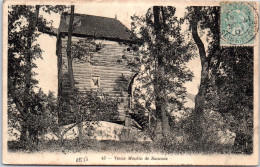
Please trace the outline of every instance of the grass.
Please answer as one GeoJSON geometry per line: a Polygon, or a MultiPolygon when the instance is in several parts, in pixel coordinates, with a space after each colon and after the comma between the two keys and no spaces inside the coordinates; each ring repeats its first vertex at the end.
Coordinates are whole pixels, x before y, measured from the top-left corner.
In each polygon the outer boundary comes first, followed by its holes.
{"type": "Polygon", "coordinates": [[[175,145],[173,144],[162,147],[161,143],[147,142],[125,141],[119,141],[107,140],[103,141],[91,140],[86,140],[81,144],[78,143],[77,140],[65,140],[63,145],[61,146],[59,141],[50,140],[50,141],[40,141],[37,147],[28,147],[28,144],[26,145],[18,141],[8,141],[8,150],[12,152],[26,152],[30,153],[37,152],[60,152],[67,153],[86,152],[90,151],[99,152],[110,152],[133,153],[150,153],[152,152],[169,154],[174,153],[181,154],[194,153],[211,154],[215,153],[222,154],[228,154],[232,153],[232,149],[228,147],[218,146],[211,145],[206,147],[202,144],[199,148],[195,148],[190,145],[185,145],[181,144],[175,145]]]}
{"type": "Polygon", "coordinates": [[[43,151],[44,152],[80,152],[95,151],[100,152],[104,151],[119,152],[145,152],[147,153],[152,151],[151,148],[153,147],[151,142],[143,142],[121,141],[116,141],[108,140],[104,141],[90,140],[84,140],[83,144],[78,144],[77,140],[65,140],[63,145],[61,146],[59,141],[43,141],[39,142],[38,146],[33,148],[29,148],[27,143],[27,145],[26,145],[18,141],[9,141],[8,144],[8,150],[12,152],[20,151],[33,152],[43,151]]]}

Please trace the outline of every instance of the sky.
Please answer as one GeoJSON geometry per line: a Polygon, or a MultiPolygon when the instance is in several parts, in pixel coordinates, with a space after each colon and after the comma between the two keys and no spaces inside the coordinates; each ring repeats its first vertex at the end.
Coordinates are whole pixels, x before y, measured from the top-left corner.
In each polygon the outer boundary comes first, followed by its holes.
{"type": "MultiPolygon", "coordinates": [[[[52,37],[46,34],[42,34],[37,41],[40,45],[43,51],[42,55],[43,59],[38,59],[35,63],[37,64],[38,68],[34,70],[38,74],[35,78],[39,80],[38,86],[47,94],[49,90],[54,92],[57,94],[57,58],[55,53],[56,51],[56,37],[52,37]]],[[[152,6],[152,5],[148,3],[142,4],[124,4],[124,6],[119,3],[104,3],[98,4],[100,3],[89,3],[85,5],[75,5],[75,13],[86,14],[113,18],[117,17],[117,19],[123,23],[126,27],[131,28],[131,16],[136,15],[144,15],[147,11],[148,8],[152,6]]],[[[194,74],[193,82],[188,82],[184,85],[187,87],[187,92],[196,95],[198,91],[198,86],[200,82],[200,75],[201,69],[199,56],[197,56],[187,64],[190,69],[194,74]]],[[[53,20],[53,27],[58,29],[60,21],[60,14],[53,14],[49,15],[41,11],[40,14],[41,15],[48,20],[53,20]]],[[[184,17],[185,7],[180,4],[176,8],[176,17],[184,17]]]]}

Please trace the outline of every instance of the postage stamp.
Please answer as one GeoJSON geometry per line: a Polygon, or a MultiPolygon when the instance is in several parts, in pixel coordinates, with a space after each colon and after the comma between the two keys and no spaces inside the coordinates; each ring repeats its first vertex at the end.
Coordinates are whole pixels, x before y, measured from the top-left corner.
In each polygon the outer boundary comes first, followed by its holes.
{"type": "Polygon", "coordinates": [[[221,32],[221,44],[233,44],[238,45],[249,44],[253,44],[254,42],[254,38],[258,31],[258,14],[256,10],[254,8],[254,2],[226,2],[220,4],[221,8],[221,26],[220,24],[221,32]]]}

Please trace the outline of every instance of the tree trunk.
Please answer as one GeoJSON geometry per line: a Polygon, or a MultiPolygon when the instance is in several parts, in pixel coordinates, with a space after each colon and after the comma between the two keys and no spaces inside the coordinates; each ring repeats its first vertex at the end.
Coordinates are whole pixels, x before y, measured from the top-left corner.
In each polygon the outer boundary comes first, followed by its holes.
{"type": "Polygon", "coordinates": [[[68,68],[68,72],[70,80],[70,85],[72,92],[72,101],[73,101],[71,105],[75,107],[72,108],[75,110],[76,116],[76,121],[78,124],[78,128],[79,132],[78,141],[80,143],[82,143],[83,139],[82,141],[83,134],[82,136],[82,123],[81,116],[78,110],[78,108],[76,102],[76,94],[74,78],[72,63],[71,50],[71,45],[72,41],[71,40],[73,31],[74,13],[74,5],[71,5],[71,11],[69,23],[68,38],[67,46],[67,50],[68,68]]]}
{"type": "Polygon", "coordinates": [[[28,130],[27,125],[26,127],[23,123],[21,126],[21,131],[20,131],[21,133],[20,137],[20,141],[25,142],[29,141],[28,140],[27,133],[28,130]]]}
{"type": "Polygon", "coordinates": [[[156,119],[155,134],[154,133],[155,139],[156,141],[160,142],[163,138],[163,133],[162,122],[162,118],[161,111],[162,113],[161,105],[159,101],[160,101],[159,98],[158,94],[155,101],[156,113],[155,112],[156,119]]]}
{"type": "MultiPolygon", "coordinates": [[[[159,83],[164,70],[163,58],[163,54],[161,54],[161,50],[160,45],[158,42],[156,47],[157,51],[157,55],[158,63],[157,73],[155,77],[155,85],[154,83],[155,88],[155,92],[156,98],[155,97],[156,115],[156,120],[157,118],[156,125],[155,136],[157,139],[155,140],[167,139],[167,138],[169,131],[169,123],[165,108],[163,107],[165,104],[165,100],[164,96],[165,96],[164,92],[165,92],[159,83]]],[[[154,25],[156,38],[156,42],[162,40],[161,33],[162,25],[160,21],[160,12],[164,13],[162,8],[158,6],[154,6],[153,8],[154,16],[154,25]]]]}
{"type": "Polygon", "coordinates": [[[61,117],[63,116],[61,114],[63,102],[62,95],[62,82],[63,78],[62,67],[62,43],[60,29],[58,29],[57,37],[56,48],[57,61],[58,73],[58,123],[60,123],[62,119],[61,117]]]}
{"type": "Polygon", "coordinates": [[[206,62],[206,53],[204,45],[200,38],[198,34],[198,30],[197,25],[198,27],[198,21],[196,20],[190,22],[191,26],[192,34],[194,40],[199,50],[200,59],[201,63],[201,78],[199,90],[195,100],[195,110],[198,112],[202,112],[202,107],[204,103],[205,99],[206,91],[205,87],[208,81],[208,62],[206,62]]]}
{"type": "MultiPolygon", "coordinates": [[[[31,85],[32,71],[31,73],[32,67],[32,56],[33,56],[31,51],[32,45],[32,38],[36,27],[38,23],[39,12],[40,6],[38,5],[36,5],[35,14],[35,16],[33,20],[29,20],[29,27],[28,25],[29,31],[27,35],[27,45],[26,49],[27,51],[27,55],[25,59],[26,68],[25,79],[25,83],[24,102],[24,113],[28,113],[28,110],[30,107],[28,103],[30,100],[30,95],[31,85]]],[[[29,141],[26,139],[28,139],[27,135],[28,127],[25,125],[23,126],[22,127],[20,140],[25,141],[29,141]]]]}
{"type": "MultiPolygon", "coordinates": [[[[194,111],[193,115],[192,128],[193,126],[192,133],[193,138],[192,140],[199,145],[201,143],[202,137],[202,129],[201,120],[203,117],[203,107],[206,101],[206,97],[208,80],[208,76],[209,72],[208,65],[205,48],[203,43],[198,34],[198,20],[196,19],[194,19],[190,21],[191,30],[192,32],[192,36],[198,48],[200,57],[201,67],[201,77],[199,89],[197,96],[196,94],[195,103],[195,113],[194,111]]],[[[199,13],[198,9],[199,8],[195,7],[195,13],[199,13]]]]}

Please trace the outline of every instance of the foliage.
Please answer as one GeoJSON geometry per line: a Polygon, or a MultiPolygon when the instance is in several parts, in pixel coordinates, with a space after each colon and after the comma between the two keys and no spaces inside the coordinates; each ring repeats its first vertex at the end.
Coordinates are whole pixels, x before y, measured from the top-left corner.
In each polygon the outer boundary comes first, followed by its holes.
{"type": "MultiPolygon", "coordinates": [[[[220,40],[219,23],[219,7],[188,7],[188,12],[185,18],[189,20],[191,30],[193,34],[193,38],[198,48],[200,55],[202,69],[200,86],[198,95],[196,97],[196,104],[195,108],[199,108],[200,112],[195,110],[194,115],[191,119],[191,122],[194,122],[194,127],[198,129],[197,132],[203,132],[203,134],[210,133],[210,132],[214,133],[214,130],[209,131],[205,131],[205,126],[210,127],[217,127],[223,131],[229,130],[236,133],[236,139],[234,145],[240,145],[240,153],[248,153],[252,152],[253,119],[253,52],[252,48],[243,47],[228,47],[220,48],[219,44],[220,40]],[[208,48],[205,48],[200,39],[198,32],[207,33],[207,38],[208,48]],[[217,121],[209,121],[216,119],[218,114],[205,116],[208,114],[203,112],[213,111],[212,110],[222,115],[217,121]],[[237,141],[240,136],[245,136],[242,143],[237,141]],[[196,24],[196,27],[191,27],[196,24]],[[202,106],[200,108],[196,106],[202,106]]],[[[194,139],[200,139],[199,144],[203,139],[201,133],[198,136],[194,135],[194,139]]],[[[196,134],[196,130],[191,133],[196,134]]],[[[208,139],[209,141],[211,136],[210,135],[208,139]]],[[[209,142],[207,145],[211,145],[209,142]]]]}
{"type": "MultiPolygon", "coordinates": [[[[68,115],[64,117],[65,116],[59,117],[60,123],[64,124],[70,124],[64,128],[66,129],[59,128],[61,127],[53,128],[53,130],[54,134],[60,139],[62,146],[64,143],[64,138],[67,132],[69,131],[76,126],[80,124],[85,127],[85,131],[91,131],[91,128],[95,125],[99,125],[99,121],[118,121],[118,115],[117,108],[119,101],[120,103],[119,99],[110,97],[106,94],[101,91],[89,91],[85,90],[87,91],[81,92],[76,91],[75,96],[75,101],[73,101],[73,103],[64,102],[62,107],[63,109],[63,114],[68,114],[68,115]],[[76,114],[75,110],[75,106],[76,108],[78,112],[76,114]]],[[[76,136],[77,135],[79,140],[79,133],[74,132],[76,136]]],[[[82,142],[83,140],[83,135],[82,137],[82,142]]],[[[83,128],[82,131],[83,133],[83,128]]]]}
{"type": "MultiPolygon", "coordinates": [[[[174,15],[177,10],[173,7],[161,7],[163,14],[163,20],[161,24],[161,30],[159,34],[154,27],[158,26],[154,21],[154,13],[150,7],[145,16],[132,16],[132,27],[133,39],[136,43],[131,47],[135,48],[137,47],[134,60],[129,60],[129,66],[135,71],[139,73],[135,80],[137,84],[141,85],[140,87],[136,87],[134,93],[136,110],[144,110],[139,108],[138,106],[142,106],[154,116],[156,106],[159,102],[162,106],[166,106],[169,104],[175,104],[177,110],[185,110],[184,104],[185,100],[186,88],[182,85],[186,82],[191,80],[193,76],[192,72],[187,68],[186,63],[195,56],[191,51],[194,47],[191,42],[185,40],[185,33],[181,33],[180,21],[174,15]],[[160,58],[162,61],[162,65],[158,65],[160,58]],[[162,97],[160,101],[156,100],[158,96],[162,97]]],[[[171,111],[168,111],[168,115],[170,115],[171,111]]]]}
{"type": "MultiPolygon", "coordinates": [[[[9,6],[8,21],[8,82],[10,86],[8,88],[10,94],[16,87],[16,91],[11,95],[15,95],[19,97],[24,96],[23,92],[25,89],[25,74],[28,68],[36,68],[36,64],[32,62],[28,67],[25,61],[27,54],[33,54],[32,59],[41,58],[41,50],[38,44],[33,45],[31,48],[27,48],[28,40],[32,39],[32,43],[36,41],[36,39],[39,35],[39,33],[35,33],[31,39],[28,39],[28,35],[30,28],[28,23],[33,20],[34,12],[34,6],[9,6]]],[[[36,84],[38,81],[32,80],[31,86],[36,84]]],[[[33,72],[31,75],[35,75],[33,72]]]]}
{"type": "Polygon", "coordinates": [[[106,121],[117,120],[118,117],[117,108],[119,102],[119,98],[113,98],[106,94],[100,91],[88,91],[86,92],[78,92],[77,95],[77,106],[78,106],[83,118],[81,119],[84,121],[106,121]]]}
{"type": "Polygon", "coordinates": [[[225,48],[221,49],[221,54],[218,59],[215,63],[215,68],[211,71],[214,78],[211,83],[212,84],[211,89],[207,95],[208,107],[214,108],[216,110],[221,113],[225,121],[225,125],[232,131],[236,133],[237,137],[241,135],[246,135],[248,138],[248,146],[243,152],[249,153],[252,152],[253,123],[253,48],[245,47],[235,47],[231,48],[225,48]],[[214,103],[211,102],[213,98],[214,95],[214,103]]]}
{"type": "MultiPolygon", "coordinates": [[[[253,48],[237,47],[232,48],[223,48],[219,57],[220,62],[216,62],[216,67],[214,72],[213,70],[213,75],[215,75],[215,83],[216,87],[215,90],[217,90],[216,94],[218,98],[216,103],[212,104],[212,108],[218,108],[219,112],[224,113],[228,112],[237,117],[237,120],[241,120],[246,115],[252,120],[244,120],[249,124],[251,124],[248,128],[252,128],[252,123],[253,99],[253,48]]],[[[243,129],[244,133],[250,132],[246,129],[243,129]]],[[[233,128],[239,126],[239,124],[235,124],[233,128]]],[[[209,97],[212,97],[212,94],[209,94],[209,97]]]]}
{"type": "Polygon", "coordinates": [[[36,141],[38,135],[45,129],[35,124],[38,121],[42,121],[43,126],[46,122],[43,121],[44,117],[49,115],[45,115],[44,109],[48,110],[41,104],[48,99],[43,93],[42,91],[36,92],[37,84],[38,81],[34,79],[35,73],[32,69],[37,67],[33,60],[41,58],[42,51],[37,41],[37,37],[41,34],[38,30],[42,26],[46,26],[52,23],[38,16],[41,8],[45,11],[52,11],[57,12],[64,8],[64,6],[42,6],[38,5],[34,6],[18,5],[8,6],[8,112],[8,117],[10,117],[11,125],[20,124],[21,140],[32,140],[36,141]]]}
{"type": "Polygon", "coordinates": [[[73,59],[77,59],[82,61],[86,61],[91,60],[90,57],[93,57],[93,52],[97,51],[96,50],[96,44],[94,40],[95,39],[89,38],[85,38],[87,39],[80,39],[79,41],[75,42],[72,43],[72,53],[73,59]]]}
{"type": "MultiPolygon", "coordinates": [[[[29,105],[30,105],[30,109],[26,116],[26,120],[24,117],[17,109],[12,99],[10,97],[8,100],[8,127],[11,129],[15,129],[19,131],[21,134],[22,130],[22,127],[26,127],[28,130],[28,132],[31,137],[32,142],[31,140],[30,142],[38,144],[38,137],[43,134],[47,132],[52,131],[53,128],[57,126],[58,122],[57,111],[56,106],[57,102],[52,92],[48,92],[50,93],[48,95],[44,94],[42,90],[41,89],[37,92],[38,93],[34,92],[30,94],[30,98],[32,99],[29,105]]],[[[12,134],[10,131],[9,135],[17,135],[14,137],[18,137],[18,134],[12,134]]]]}
{"type": "MultiPolygon", "coordinates": [[[[34,93],[33,89],[37,83],[37,81],[33,79],[34,74],[31,69],[37,66],[31,61],[41,57],[41,50],[38,44],[33,44],[36,40],[40,33],[34,33],[35,24],[33,25],[33,21],[37,12],[36,7],[32,6],[10,6],[8,12],[8,76],[8,97],[9,103],[14,103],[8,106],[15,106],[20,115],[21,113],[20,119],[16,119],[19,121],[21,127],[21,138],[19,139],[26,140],[27,132],[34,133],[34,130],[28,131],[27,121],[30,114],[35,109],[29,104],[33,102],[34,93]]],[[[9,108],[9,111],[13,111],[13,110],[9,108]]]]}

